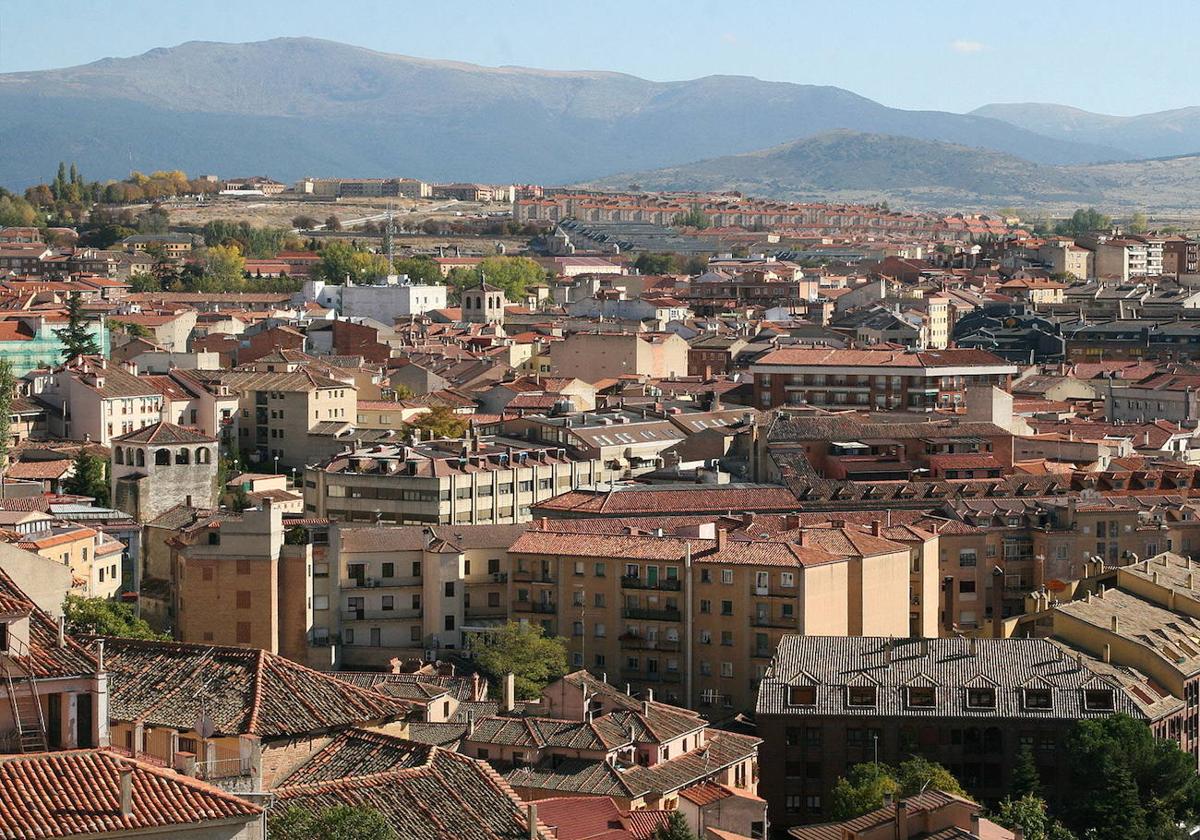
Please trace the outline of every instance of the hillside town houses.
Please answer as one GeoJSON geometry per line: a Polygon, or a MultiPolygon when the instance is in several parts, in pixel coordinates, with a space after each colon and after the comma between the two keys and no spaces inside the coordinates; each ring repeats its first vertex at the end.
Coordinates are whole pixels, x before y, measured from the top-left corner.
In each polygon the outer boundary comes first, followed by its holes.
{"type": "Polygon", "coordinates": [[[127,234],[104,249],[79,244],[74,230],[0,228],[0,358],[9,363],[7,443],[0,492],[0,788],[21,790],[20,803],[0,804],[3,836],[265,837],[271,809],[370,806],[403,838],[649,839],[678,813],[700,840],[1021,836],[990,820],[1029,754],[1046,788],[1069,778],[1067,739],[1078,722],[1127,716],[1198,763],[1200,561],[1200,273],[1197,242],[1181,234],[1117,228],[1038,236],[1013,219],[699,193],[616,192],[394,179],[307,177],[292,186],[259,176],[222,181],[223,189],[269,200],[405,199],[480,202],[530,230],[521,254],[503,253],[482,233],[451,248],[403,245],[406,269],[347,279],[322,273],[331,240],[374,260],[398,259],[393,227],[336,232],[247,261],[240,291],[146,284],[155,271],[203,274],[209,243],[192,228],[127,234]],[[928,789],[843,821],[832,807],[837,782],[863,762],[898,763],[916,754],[945,766],[967,794],[928,789]],[[513,625],[558,641],[566,670],[519,692],[521,674],[486,672],[477,654],[513,625]],[[118,605],[146,623],[152,639],[80,631],[68,617],[75,603],[118,605]],[[503,273],[516,259],[536,276],[515,284],[503,273]]]}

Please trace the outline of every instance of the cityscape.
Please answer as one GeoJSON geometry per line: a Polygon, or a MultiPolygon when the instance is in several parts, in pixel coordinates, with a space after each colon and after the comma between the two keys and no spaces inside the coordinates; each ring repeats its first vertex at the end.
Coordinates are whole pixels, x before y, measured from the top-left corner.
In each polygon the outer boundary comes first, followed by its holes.
{"type": "Polygon", "coordinates": [[[0,837],[261,840],[1179,840],[1200,836],[1200,112],[1188,98],[1190,8],[1154,11],[1121,34],[1126,47],[1162,38],[1163,68],[1112,56],[1112,81],[1091,85],[1077,63],[1104,45],[1123,9],[1101,0],[1027,12],[1012,32],[995,31],[995,14],[932,0],[837,10],[764,1],[748,7],[811,50],[809,63],[785,54],[731,9],[614,4],[589,11],[522,3],[425,9],[369,0],[350,21],[306,1],[252,0],[242,10],[70,3],[0,15],[0,530],[0,837]],[[632,17],[662,35],[651,56],[628,41],[632,17]],[[1070,23],[1079,37],[1055,57],[1039,35],[1070,23]],[[894,63],[902,39],[928,66],[894,63]]]}

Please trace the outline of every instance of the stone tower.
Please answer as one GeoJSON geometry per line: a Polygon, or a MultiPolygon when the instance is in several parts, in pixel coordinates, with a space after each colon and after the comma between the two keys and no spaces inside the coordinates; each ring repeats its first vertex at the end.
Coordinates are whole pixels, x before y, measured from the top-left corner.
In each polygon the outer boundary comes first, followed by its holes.
{"type": "Polygon", "coordinates": [[[217,500],[218,444],[216,439],[190,429],[164,422],[159,422],[113,439],[110,469],[113,506],[132,515],[140,522],[149,521],[172,507],[180,504],[200,508],[215,508],[217,500]]]}
{"type": "Polygon", "coordinates": [[[461,294],[462,320],[466,322],[502,325],[504,321],[504,309],[507,304],[503,290],[487,283],[485,276],[477,286],[464,289],[461,294]]]}

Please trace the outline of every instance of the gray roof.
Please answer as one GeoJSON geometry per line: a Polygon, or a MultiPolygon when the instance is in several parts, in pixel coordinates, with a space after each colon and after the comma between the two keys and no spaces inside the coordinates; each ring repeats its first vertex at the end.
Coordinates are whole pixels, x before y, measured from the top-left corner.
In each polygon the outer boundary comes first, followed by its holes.
{"type": "Polygon", "coordinates": [[[1083,689],[1113,689],[1114,710],[1143,720],[1147,716],[1115,679],[1103,676],[1047,639],[974,639],[961,638],[911,639],[894,640],[882,637],[824,637],[788,635],[782,639],[758,693],[757,714],[800,716],[1017,717],[1072,719],[1107,716],[1111,711],[1086,709],[1083,689]],[[1032,710],[1024,706],[1023,692],[1023,688],[1052,690],[1052,709],[1032,710]],[[994,688],[995,708],[986,709],[967,707],[968,688],[994,688]],[[909,705],[907,687],[934,687],[935,701],[932,707],[914,708],[909,705]],[[816,705],[789,705],[789,686],[816,686],[816,705]],[[876,687],[876,706],[849,706],[849,687],[876,687]]]}

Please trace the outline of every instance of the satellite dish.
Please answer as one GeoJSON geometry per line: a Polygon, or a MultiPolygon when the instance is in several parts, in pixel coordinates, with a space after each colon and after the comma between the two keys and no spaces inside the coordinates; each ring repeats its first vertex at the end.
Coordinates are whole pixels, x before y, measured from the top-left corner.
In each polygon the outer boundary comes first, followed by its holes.
{"type": "Polygon", "coordinates": [[[205,713],[201,713],[197,718],[195,726],[195,730],[201,739],[207,739],[211,738],[215,731],[215,723],[211,717],[205,713]]]}

